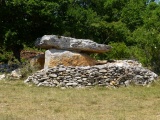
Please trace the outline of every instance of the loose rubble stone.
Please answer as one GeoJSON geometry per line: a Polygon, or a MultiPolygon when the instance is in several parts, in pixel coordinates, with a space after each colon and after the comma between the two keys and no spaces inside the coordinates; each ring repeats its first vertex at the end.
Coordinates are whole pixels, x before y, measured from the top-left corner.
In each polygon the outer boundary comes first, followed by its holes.
{"type": "Polygon", "coordinates": [[[49,77],[53,78],[51,77],[56,78],[57,76],[57,74],[49,74],[49,77]]]}
{"type": "Polygon", "coordinates": [[[106,73],[108,71],[104,69],[102,69],[98,71],[101,73],[106,73]]]}
{"type": "Polygon", "coordinates": [[[78,84],[74,82],[72,83],[67,83],[66,86],[73,86],[74,87],[78,85],[78,84]]]}
{"type": "Polygon", "coordinates": [[[6,76],[7,75],[4,74],[0,75],[0,80],[3,80],[6,76]]]}
{"type": "Polygon", "coordinates": [[[20,79],[22,77],[21,72],[21,70],[20,69],[16,69],[12,71],[10,77],[12,77],[14,79],[20,79]]]}
{"type": "Polygon", "coordinates": [[[151,83],[155,80],[156,80],[158,76],[156,74],[149,70],[142,67],[141,64],[135,61],[128,60],[122,60],[124,61],[119,60],[112,63],[108,63],[103,65],[87,66],[85,67],[71,66],[67,67],[67,66],[60,65],[56,67],[50,68],[46,70],[36,71],[38,72],[34,74],[26,79],[25,82],[26,83],[32,82],[39,86],[61,87],[76,87],[80,88],[86,86],[93,86],[97,85],[102,86],[112,86],[116,87],[121,86],[126,86],[130,85],[130,83],[138,85],[147,85],[151,83]],[[43,72],[46,71],[48,72],[43,72]]]}
{"type": "Polygon", "coordinates": [[[0,64],[0,73],[2,73],[2,75],[0,75],[0,79],[20,79],[22,77],[21,72],[22,71],[18,68],[19,66],[15,64],[0,64]],[[5,78],[4,76],[5,74],[5,78]]]}
{"type": "Polygon", "coordinates": [[[103,44],[99,44],[91,40],[87,39],[77,39],[69,37],[60,36],[54,35],[45,35],[42,37],[37,39],[35,43],[35,46],[41,48],[49,49],[53,48],[67,50],[77,51],[81,52],[81,51],[97,53],[102,53],[110,51],[112,47],[108,45],[103,44]]]}

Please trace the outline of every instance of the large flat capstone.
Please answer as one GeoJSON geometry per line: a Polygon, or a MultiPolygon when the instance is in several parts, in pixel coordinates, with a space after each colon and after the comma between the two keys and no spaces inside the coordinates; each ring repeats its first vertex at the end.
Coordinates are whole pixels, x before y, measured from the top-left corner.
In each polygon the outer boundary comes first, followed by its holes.
{"type": "Polygon", "coordinates": [[[37,39],[35,43],[35,46],[40,48],[49,49],[53,48],[58,49],[68,50],[80,52],[89,52],[98,53],[102,53],[110,51],[112,47],[108,45],[103,44],[99,44],[91,40],[87,39],[79,39],[68,37],[53,35],[45,35],[42,37],[37,39]]]}

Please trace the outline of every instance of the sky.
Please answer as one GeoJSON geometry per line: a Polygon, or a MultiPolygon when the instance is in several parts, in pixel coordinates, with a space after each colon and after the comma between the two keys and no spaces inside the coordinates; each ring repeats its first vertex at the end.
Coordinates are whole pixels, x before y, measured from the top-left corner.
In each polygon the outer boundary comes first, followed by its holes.
{"type": "Polygon", "coordinates": [[[156,3],[160,2],[160,0],[155,0],[156,3]]]}
{"type": "MultiPolygon", "coordinates": [[[[160,1],[160,0],[155,0],[156,3],[159,3],[160,1]]],[[[148,3],[152,0],[148,0],[149,2],[148,3]]]]}
{"type": "Polygon", "coordinates": [[[159,3],[160,1],[160,0],[155,0],[156,3],[159,3]]]}

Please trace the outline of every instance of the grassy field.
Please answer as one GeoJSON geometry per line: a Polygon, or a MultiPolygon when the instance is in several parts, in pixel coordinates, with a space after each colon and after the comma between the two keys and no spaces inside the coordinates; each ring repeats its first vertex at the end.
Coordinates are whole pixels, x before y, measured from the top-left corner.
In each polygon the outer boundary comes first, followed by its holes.
{"type": "Polygon", "coordinates": [[[129,87],[125,87],[114,89],[94,87],[95,88],[77,89],[63,89],[57,88],[37,87],[33,85],[27,85],[22,82],[24,81],[5,81],[1,80],[0,83],[0,120],[160,120],[160,82],[158,82],[149,87],[136,86],[129,87]]]}

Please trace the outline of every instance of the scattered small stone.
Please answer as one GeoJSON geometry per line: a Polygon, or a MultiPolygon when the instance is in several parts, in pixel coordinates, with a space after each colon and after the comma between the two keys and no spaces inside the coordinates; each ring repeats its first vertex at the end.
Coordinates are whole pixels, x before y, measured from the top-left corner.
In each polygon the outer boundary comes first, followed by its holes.
{"type": "Polygon", "coordinates": [[[77,80],[78,83],[82,83],[84,81],[81,80],[77,80]]]}
{"type": "Polygon", "coordinates": [[[73,86],[74,87],[78,85],[78,84],[74,82],[72,83],[67,83],[66,86],[73,86]]]}
{"type": "Polygon", "coordinates": [[[57,76],[56,74],[50,74],[47,76],[54,78],[58,77],[57,76]]]}
{"type": "Polygon", "coordinates": [[[104,69],[102,69],[98,71],[101,73],[106,73],[108,71],[104,69]]]}
{"type": "Polygon", "coordinates": [[[61,72],[66,71],[66,68],[59,68],[59,70],[57,71],[61,72]]]}
{"type": "Polygon", "coordinates": [[[5,74],[1,74],[3,75],[0,75],[0,80],[2,80],[6,77],[5,74]]]}

